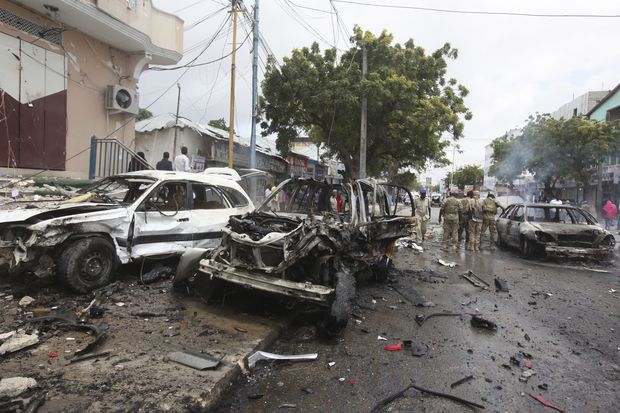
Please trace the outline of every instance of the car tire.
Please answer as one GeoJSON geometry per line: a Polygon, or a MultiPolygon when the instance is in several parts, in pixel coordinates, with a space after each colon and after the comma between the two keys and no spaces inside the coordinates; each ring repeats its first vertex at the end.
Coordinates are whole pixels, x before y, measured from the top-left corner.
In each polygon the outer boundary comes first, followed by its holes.
{"type": "Polygon", "coordinates": [[[102,287],[108,284],[111,276],[116,268],[117,258],[115,249],[111,243],[105,239],[100,237],[93,237],[76,240],[70,243],[63,250],[58,260],[58,275],[63,283],[64,283],[74,291],[80,293],[86,293],[98,288],[102,287]]]}
{"type": "Polygon", "coordinates": [[[356,288],[356,282],[355,277],[347,272],[340,272],[336,274],[335,297],[328,313],[319,326],[319,330],[323,335],[330,336],[335,336],[340,335],[348,323],[351,311],[351,303],[355,296],[356,288]]]}

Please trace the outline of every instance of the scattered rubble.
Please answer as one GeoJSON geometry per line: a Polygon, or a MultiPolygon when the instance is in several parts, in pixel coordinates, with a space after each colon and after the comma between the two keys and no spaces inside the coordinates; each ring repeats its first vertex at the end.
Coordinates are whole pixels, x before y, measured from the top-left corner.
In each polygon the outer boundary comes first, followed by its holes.
{"type": "Polygon", "coordinates": [[[465,279],[478,288],[487,289],[490,287],[490,284],[481,278],[472,271],[468,270],[466,273],[461,274],[461,277],[465,278],[465,279]]]}
{"type": "Polygon", "coordinates": [[[411,237],[405,237],[399,239],[395,242],[395,246],[399,248],[408,248],[412,249],[416,253],[421,253],[425,250],[421,246],[417,244],[415,238],[411,237]]]}
{"type": "Polygon", "coordinates": [[[454,262],[449,262],[444,260],[438,257],[437,262],[442,265],[450,268],[454,268],[457,264],[454,262]]]}
{"type": "Polygon", "coordinates": [[[504,292],[509,292],[509,289],[507,281],[504,280],[496,277],[494,280],[495,286],[497,291],[504,292]]]}
{"type": "Polygon", "coordinates": [[[39,338],[37,334],[27,334],[23,332],[10,332],[12,333],[0,346],[0,355],[2,355],[20,350],[34,345],[39,342],[39,338]]]}
{"type": "Polygon", "coordinates": [[[542,396],[538,395],[534,395],[530,393],[528,393],[529,396],[543,405],[559,412],[563,413],[565,410],[545,400],[542,396]]]}
{"type": "Polygon", "coordinates": [[[198,370],[204,370],[217,368],[224,356],[222,356],[218,359],[209,354],[193,351],[186,351],[172,352],[168,353],[168,359],[183,365],[191,367],[198,370]]]}
{"type": "Polygon", "coordinates": [[[33,298],[29,296],[24,296],[18,303],[18,305],[24,307],[28,306],[34,302],[35,301],[34,298],[33,298]]]}
{"type": "Polygon", "coordinates": [[[473,380],[474,376],[473,375],[469,375],[465,377],[454,382],[449,386],[452,388],[454,388],[471,380],[473,380]]]}
{"type": "Polygon", "coordinates": [[[492,331],[497,331],[497,327],[496,323],[478,316],[472,316],[471,319],[471,326],[476,328],[489,330],[492,331]]]}
{"type": "Polygon", "coordinates": [[[9,378],[4,378],[0,379],[0,398],[5,397],[15,397],[21,394],[27,390],[37,385],[36,380],[32,378],[22,377],[13,377],[9,378]]]}

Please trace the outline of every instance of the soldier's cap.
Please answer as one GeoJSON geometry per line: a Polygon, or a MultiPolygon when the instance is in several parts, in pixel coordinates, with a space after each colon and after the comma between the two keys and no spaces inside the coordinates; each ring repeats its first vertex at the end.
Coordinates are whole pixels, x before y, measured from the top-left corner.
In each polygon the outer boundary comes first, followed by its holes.
{"type": "Polygon", "coordinates": [[[425,193],[427,192],[426,188],[422,188],[418,191],[421,193],[425,193]]]}

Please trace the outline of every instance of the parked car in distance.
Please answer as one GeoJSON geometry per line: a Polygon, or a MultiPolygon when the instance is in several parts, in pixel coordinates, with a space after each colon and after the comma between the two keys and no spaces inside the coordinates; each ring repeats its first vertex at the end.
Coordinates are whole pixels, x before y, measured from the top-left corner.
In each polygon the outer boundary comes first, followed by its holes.
{"type": "Polygon", "coordinates": [[[431,206],[441,206],[441,194],[439,193],[435,192],[431,194],[431,206]]]}
{"type": "Polygon", "coordinates": [[[0,210],[0,274],[30,271],[40,276],[57,274],[73,291],[84,293],[107,284],[116,266],[150,257],[181,255],[187,248],[196,247],[207,248],[219,245],[222,230],[231,215],[243,214],[254,210],[253,203],[243,189],[232,179],[202,174],[166,171],[143,170],[113,176],[103,179],[80,191],[78,195],[65,201],[30,209],[0,210]]]}
{"type": "Polygon", "coordinates": [[[602,228],[591,214],[577,207],[568,205],[538,204],[517,203],[509,206],[497,219],[498,243],[502,246],[509,246],[518,248],[524,256],[534,256],[605,257],[613,254],[615,243],[614,236],[608,231],[602,228]]]}

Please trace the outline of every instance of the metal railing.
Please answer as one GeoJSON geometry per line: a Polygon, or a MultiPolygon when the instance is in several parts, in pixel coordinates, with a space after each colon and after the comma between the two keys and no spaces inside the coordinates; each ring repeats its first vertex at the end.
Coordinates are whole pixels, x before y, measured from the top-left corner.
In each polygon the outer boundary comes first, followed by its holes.
{"type": "Polygon", "coordinates": [[[141,158],[132,150],[116,139],[99,139],[94,136],[91,139],[89,170],[89,179],[98,179],[117,174],[135,170],[155,169],[141,158]]]}

